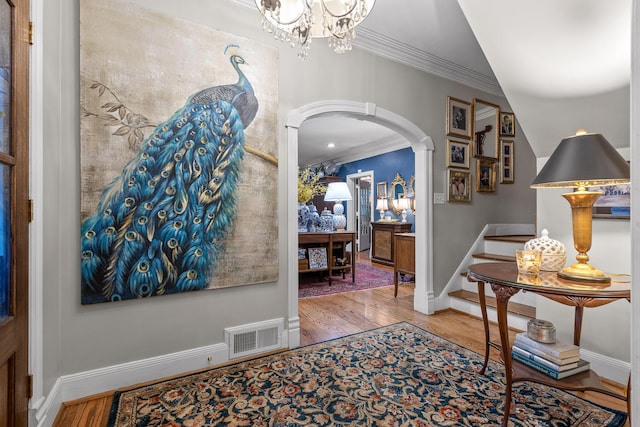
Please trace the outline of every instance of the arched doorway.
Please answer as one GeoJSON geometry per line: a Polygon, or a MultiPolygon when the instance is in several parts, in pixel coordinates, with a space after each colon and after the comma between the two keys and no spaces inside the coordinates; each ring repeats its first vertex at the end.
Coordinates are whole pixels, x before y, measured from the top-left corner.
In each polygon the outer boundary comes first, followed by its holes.
{"type": "Polygon", "coordinates": [[[345,117],[350,117],[373,122],[393,130],[408,140],[415,155],[415,186],[416,198],[415,205],[416,259],[426,261],[416,263],[414,310],[431,315],[435,309],[433,289],[433,206],[432,168],[434,147],[431,138],[414,124],[403,117],[378,107],[374,104],[339,100],[313,103],[292,111],[288,115],[286,124],[287,132],[287,229],[288,317],[289,348],[299,347],[300,338],[300,328],[298,312],[298,272],[297,257],[289,255],[297,253],[297,231],[295,218],[297,202],[298,130],[302,123],[307,119],[325,114],[339,114],[345,117]]]}

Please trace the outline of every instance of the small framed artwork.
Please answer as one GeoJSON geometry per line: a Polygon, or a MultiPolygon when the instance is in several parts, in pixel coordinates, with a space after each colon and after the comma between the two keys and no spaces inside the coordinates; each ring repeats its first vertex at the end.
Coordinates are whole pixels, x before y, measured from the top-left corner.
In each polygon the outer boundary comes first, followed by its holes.
{"type": "Polygon", "coordinates": [[[452,202],[471,202],[471,173],[467,171],[451,169],[447,169],[447,201],[452,202]]]}
{"type": "Polygon", "coordinates": [[[500,140],[500,183],[505,184],[510,184],[514,183],[514,141],[500,140]]]}
{"type": "Polygon", "coordinates": [[[472,125],[471,121],[472,117],[471,112],[471,103],[451,97],[447,97],[446,132],[447,136],[456,136],[465,139],[471,139],[471,132],[472,125]]]}
{"type": "Polygon", "coordinates": [[[451,167],[469,169],[470,163],[469,142],[462,142],[447,140],[447,159],[446,166],[447,168],[451,167]]]}
{"type": "Polygon", "coordinates": [[[318,248],[308,248],[309,254],[309,269],[316,269],[327,268],[328,264],[327,263],[327,252],[325,247],[318,248]]]}
{"type": "Polygon", "coordinates": [[[515,137],[515,118],[514,113],[508,112],[500,112],[500,136],[515,137]]]}
{"type": "Polygon", "coordinates": [[[630,200],[631,184],[620,184],[616,185],[595,187],[589,187],[587,191],[599,191],[603,193],[596,201],[593,208],[593,217],[599,218],[618,219],[630,219],[630,200]]]}
{"type": "Polygon", "coordinates": [[[376,197],[379,198],[384,198],[388,197],[387,190],[387,182],[378,182],[377,185],[377,193],[376,197]]]}
{"type": "Polygon", "coordinates": [[[495,168],[496,164],[495,161],[482,159],[478,159],[476,163],[476,192],[495,192],[495,182],[496,180],[495,175],[496,173],[495,168]]]}

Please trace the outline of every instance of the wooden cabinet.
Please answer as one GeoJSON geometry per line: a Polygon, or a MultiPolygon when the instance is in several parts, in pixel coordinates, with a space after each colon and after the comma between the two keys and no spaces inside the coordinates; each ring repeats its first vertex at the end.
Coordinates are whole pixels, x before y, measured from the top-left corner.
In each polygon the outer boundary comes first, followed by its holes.
{"type": "Polygon", "coordinates": [[[304,251],[304,258],[299,256],[298,261],[299,269],[299,273],[327,271],[329,278],[329,284],[331,284],[332,274],[336,271],[341,271],[344,279],[344,272],[350,270],[351,274],[352,283],[355,283],[355,255],[354,251],[355,237],[355,233],[351,232],[303,232],[298,234],[298,248],[304,251]],[[320,262],[316,259],[312,259],[313,255],[309,254],[320,254],[320,262]],[[347,251],[347,246],[350,242],[352,248],[350,252],[347,251]],[[337,262],[339,257],[342,261],[341,263],[337,262]]]}
{"type": "Polygon", "coordinates": [[[394,273],[394,297],[397,297],[398,287],[398,274],[404,274],[415,275],[415,233],[398,233],[394,235],[395,244],[394,273]]]}
{"type": "Polygon", "coordinates": [[[371,261],[374,262],[390,266],[394,265],[395,248],[394,235],[397,233],[407,233],[411,231],[411,223],[404,222],[395,222],[379,221],[371,223],[372,229],[372,240],[371,261]]]}

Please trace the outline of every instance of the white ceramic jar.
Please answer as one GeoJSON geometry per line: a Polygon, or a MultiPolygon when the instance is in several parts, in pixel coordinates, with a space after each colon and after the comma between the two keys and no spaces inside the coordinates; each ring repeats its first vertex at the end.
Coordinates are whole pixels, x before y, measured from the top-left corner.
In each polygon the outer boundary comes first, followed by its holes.
{"type": "Polygon", "coordinates": [[[542,271],[550,271],[554,272],[559,271],[564,267],[566,260],[566,253],[564,245],[558,241],[550,238],[547,229],[542,229],[541,237],[527,241],[524,246],[524,250],[536,250],[542,252],[542,257],[540,269],[542,271]]]}

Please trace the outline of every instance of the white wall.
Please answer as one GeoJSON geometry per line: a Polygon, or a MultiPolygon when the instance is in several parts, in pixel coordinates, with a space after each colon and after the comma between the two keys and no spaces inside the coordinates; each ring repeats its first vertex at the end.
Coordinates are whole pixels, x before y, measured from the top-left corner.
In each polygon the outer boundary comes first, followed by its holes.
{"type": "MultiPolygon", "coordinates": [[[[47,0],[44,5],[44,196],[44,365],[44,394],[50,393],[59,377],[210,345],[222,342],[225,327],[287,316],[286,233],[286,193],[279,191],[277,205],[279,217],[279,282],[89,306],[80,305],[79,206],[79,2],[67,0],[47,0]]],[[[260,19],[257,12],[222,1],[130,0],[135,4],[189,21],[279,47],[279,157],[281,166],[287,164],[285,122],[288,111],[319,100],[336,99],[372,102],[411,121],[431,136],[436,146],[434,157],[434,190],[445,192],[445,105],[447,96],[468,100],[478,97],[511,110],[505,100],[358,50],[339,56],[329,51],[323,41],[314,41],[309,60],[301,62],[297,59],[295,50],[277,42],[260,30],[260,19]]],[[[535,209],[534,192],[527,187],[535,175],[534,157],[520,129],[516,130],[516,185],[499,185],[496,194],[473,194],[472,204],[435,205],[434,214],[434,287],[437,295],[443,288],[475,237],[486,223],[532,222],[535,209]]],[[[286,174],[280,167],[279,188],[286,189],[286,174]]]]}

